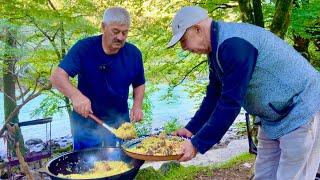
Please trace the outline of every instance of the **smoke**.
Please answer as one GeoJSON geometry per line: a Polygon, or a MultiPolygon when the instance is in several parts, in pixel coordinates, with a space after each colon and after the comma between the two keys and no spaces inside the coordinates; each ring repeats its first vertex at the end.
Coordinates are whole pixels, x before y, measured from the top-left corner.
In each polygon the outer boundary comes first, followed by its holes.
{"type": "MultiPolygon", "coordinates": [[[[74,143],[82,144],[80,149],[86,148],[103,147],[112,147],[119,146],[123,141],[115,136],[115,135],[108,130],[101,126],[91,119],[82,117],[82,116],[75,112],[73,112],[71,122],[72,126],[72,134],[74,139],[74,143]]],[[[125,113],[123,114],[115,112],[116,111],[109,110],[106,116],[98,117],[102,120],[108,125],[114,128],[118,128],[121,124],[125,122],[129,122],[129,113],[125,113]]]]}

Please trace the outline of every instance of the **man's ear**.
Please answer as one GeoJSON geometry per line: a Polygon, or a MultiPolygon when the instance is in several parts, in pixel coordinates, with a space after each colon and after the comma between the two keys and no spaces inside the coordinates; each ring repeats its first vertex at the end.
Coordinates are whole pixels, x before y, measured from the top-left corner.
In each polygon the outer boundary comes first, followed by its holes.
{"type": "Polygon", "coordinates": [[[197,31],[195,32],[200,33],[202,30],[200,25],[196,24],[194,26],[193,24],[193,28],[197,31]]]}

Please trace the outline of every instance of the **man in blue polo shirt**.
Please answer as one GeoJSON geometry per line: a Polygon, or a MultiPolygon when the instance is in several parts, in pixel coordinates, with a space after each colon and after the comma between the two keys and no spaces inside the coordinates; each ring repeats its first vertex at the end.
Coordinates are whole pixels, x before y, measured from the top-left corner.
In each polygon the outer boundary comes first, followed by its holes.
{"type": "Polygon", "coordinates": [[[182,147],[184,155],[179,161],[186,161],[192,159],[197,152],[204,153],[221,139],[235,119],[242,107],[249,113],[256,116],[257,121],[260,125],[258,136],[258,151],[255,167],[255,179],[286,179],[307,180],[314,179],[317,171],[320,159],[320,74],[296,51],[284,41],[265,29],[253,25],[242,23],[228,23],[220,21],[213,21],[204,9],[194,6],[182,8],[175,16],[172,23],[173,36],[167,47],[172,47],[179,41],[183,49],[196,53],[208,55],[209,73],[209,83],[206,94],[199,109],[186,127],[176,131],[177,135],[192,137],[190,141],[186,140],[182,147]]]}
{"type": "Polygon", "coordinates": [[[112,133],[100,127],[93,120],[88,119],[88,115],[92,113],[100,118],[107,124],[117,129],[122,123],[130,121],[138,121],[143,118],[142,105],[144,95],[145,83],[142,55],[138,48],[132,44],[125,42],[129,31],[130,21],[129,13],[125,9],[118,7],[112,7],[105,11],[101,25],[102,35],[90,37],[80,40],[71,48],[52,75],[50,79],[54,87],[66,96],[71,99],[73,106],[73,110],[71,120],[71,127],[74,143],[74,150],[97,147],[115,146],[119,139],[115,137],[112,133]],[[133,86],[133,105],[129,117],[128,102],[129,85],[133,86]],[[68,78],[78,75],[78,88],[74,87],[68,78]]]}

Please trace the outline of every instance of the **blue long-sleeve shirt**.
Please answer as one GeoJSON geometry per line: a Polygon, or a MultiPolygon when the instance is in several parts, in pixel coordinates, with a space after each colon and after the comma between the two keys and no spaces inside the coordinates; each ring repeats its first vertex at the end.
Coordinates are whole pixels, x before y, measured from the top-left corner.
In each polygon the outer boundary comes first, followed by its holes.
{"type": "Polygon", "coordinates": [[[207,91],[199,109],[191,120],[185,127],[194,134],[191,140],[192,143],[200,153],[204,153],[211,148],[214,144],[218,143],[234,121],[240,110],[244,100],[248,85],[253,73],[258,54],[258,50],[251,44],[247,41],[238,37],[229,38],[220,44],[218,51],[217,49],[218,43],[218,33],[219,29],[213,20],[211,27],[211,39],[212,51],[209,55],[208,58],[210,70],[209,71],[209,83],[207,87],[207,91]],[[216,49],[218,53],[218,61],[216,58],[216,49]]]}

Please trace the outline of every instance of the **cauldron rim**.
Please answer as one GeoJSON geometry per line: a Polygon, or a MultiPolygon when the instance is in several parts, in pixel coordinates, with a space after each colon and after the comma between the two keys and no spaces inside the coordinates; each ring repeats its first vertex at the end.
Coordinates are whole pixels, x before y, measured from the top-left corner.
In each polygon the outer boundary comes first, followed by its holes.
{"type": "MultiPolygon", "coordinates": [[[[111,150],[113,149],[121,151],[123,154],[124,155],[130,159],[137,162],[138,165],[134,165],[133,168],[128,171],[118,174],[112,176],[108,176],[99,178],[91,178],[86,180],[91,180],[110,179],[115,179],[119,178],[123,176],[129,175],[130,173],[134,173],[134,171],[136,171],[138,172],[140,168],[144,162],[143,160],[135,159],[125,154],[125,153],[121,147],[117,147],[111,146],[110,147],[98,148],[92,148],[80,150],[77,150],[70,152],[63,153],[56,156],[49,160],[46,165],[45,172],[48,175],[52,178],[64,180],[65,180],[69,179],[67,178],[60,177],[56,175],[49,170],[50,164],[51,166],[53,162],[60,158],[64,156],[67,156],[72,154],[90,152],[96,151],[98,152],[100,151],[111,150]]],[[[133,174],[135,175],[138,173],[133,174]]]]}

